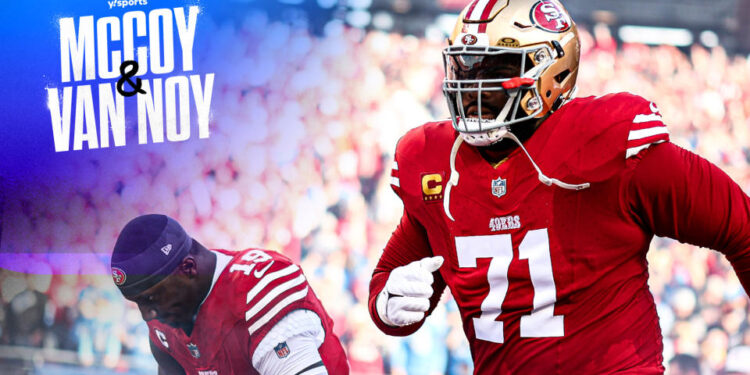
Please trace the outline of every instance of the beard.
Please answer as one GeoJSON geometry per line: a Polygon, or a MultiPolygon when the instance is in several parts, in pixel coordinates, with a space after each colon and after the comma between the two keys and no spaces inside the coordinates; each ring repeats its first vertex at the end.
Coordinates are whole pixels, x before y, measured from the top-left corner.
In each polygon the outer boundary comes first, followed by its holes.
{"type": "MultiPolygon", "coordinates": [[[[523,143],[530,138],[538,127],[547,117],[540,119],[531,119],[508,126],[508,131],[512,133],[523,143]]],[[[516,143],[509,139],[503,138],[490,145],[480,147],[481,150],[493,153],[498,153],[509,152],[518,147],[516,143]]]]}

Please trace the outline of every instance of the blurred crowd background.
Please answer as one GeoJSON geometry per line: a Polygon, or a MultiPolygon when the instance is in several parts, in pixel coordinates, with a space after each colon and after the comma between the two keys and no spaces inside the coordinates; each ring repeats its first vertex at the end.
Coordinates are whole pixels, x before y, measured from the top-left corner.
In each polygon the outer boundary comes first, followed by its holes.
{"type": "MultiPolygon", "coordinates": [[[[335,322],[335,328],[348,352],[353,374],[472,374],[471,359],[457,307],[448,292],[427,323],[412,337],[394,338],[381,334],[371,322],[366,308],[369,278],[384,245],[400,217],[403,206],[389,187],[390,164],[397,139],[406,131],[425,122],[449,117],[440,87],[442,77],[441,38],[353,28],[340,23],[329,23],[320,34],[272,20],[261,12],[249,14],[243,22],[211,23],[197,38],[211,38],[210,43],[196,43],[208,49],[197,54],[219,68],[214,93],[210,140],[171,144],[168,160],[156,145],[124,150],[133,156],[117,165],[103,166],[95,156],[69,167],[83,177],[70,187],[41,184],[29,187],[26,197],[63,196],[51,202],[6,196],[3,220],[13,222],[15,230],[2,232],[3,249],[12,249],[17,270],[0,270],[0,373],[81,374],[119,373],[152,374],[156,369],[148,347],[147,329],[134,305],[123,300],[109,277],[107,256],[122,225],[138,214],[156,211],[174,217],[198,240],[210,248],[239,249],[256,247],[279,250],[300,263],[310,283],[335,322]]],[[[658,104],[674,143],[696,152],[722,168],[750,193],[750,62],[746,56],[727,53],[723,48],[654,46],[616,41],[607,26],[600,24],[581,28],[582,49],[578,97],[629,90],[658,104]]],[[[747,370],[750,359],[739,354],[750,345],[750,309],[747,297],[725,258],[714,251],[656,238],[649,253],[650,282],[664,335],[665,366],[698,366],[702,374],[722,374],[726,370],[747,370]]]]}

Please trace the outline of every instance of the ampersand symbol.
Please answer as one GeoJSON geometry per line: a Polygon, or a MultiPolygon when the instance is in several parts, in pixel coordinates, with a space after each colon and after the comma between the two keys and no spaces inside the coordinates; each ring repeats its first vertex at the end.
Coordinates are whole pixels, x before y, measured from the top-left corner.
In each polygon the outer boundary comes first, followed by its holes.
{"type": "Polygon", "coordinates": [[[140,78],[136,78],[135,84],[131,79],[131,77],[135,76],[137,72],[139,67],[137,61],[124,61],[121,65],[119,69],[122,77],[118,80],[116,88],[119,94],[123,96],[128,97],[135,95],[138,93],[144,94],[147,92],[141,89],[142,81],[140,78]],[[122,88],[126,81],[133,90],[131,91],[126,91],[122,88]]]}

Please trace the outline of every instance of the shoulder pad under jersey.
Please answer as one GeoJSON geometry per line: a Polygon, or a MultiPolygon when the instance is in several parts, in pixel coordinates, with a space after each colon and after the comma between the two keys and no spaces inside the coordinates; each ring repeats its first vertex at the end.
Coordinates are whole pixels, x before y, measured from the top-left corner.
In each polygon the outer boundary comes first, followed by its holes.
{"type": "Polygon", "coordinates": [[[542,133],[544,138],[544,156],[540,158],[540,162],[547,158],[547,168],[551,171],[561,167],[566,171],[557,171],[558,175],[569,174],[590,182],[601,181],[611,177],[625,168],[626,160],[652,145],[670,140],[668,132],[656,105],[639,96],[626,93],[618,93],[597,97],[588,97],[572,100],[551,116],[537,131],[542,133]]]}
{"type": "Polygon", "coordinates": [[[229,281],[233,290],[234,300],[231,307],[233,311],[246,321],[250,335],[274,318],[279,312],[293,304],[305,299],[309,291],[308,283],[299,266],[281,254],[273,251],[257,249],[250,249],[244,251],[230,262],[225,271],[230,273],[229,281]]]}
{"type": "Polygon", "coordinates": [[[628,93],[616,93],[603,96],[578,99],[570,103],[572,111],[583,125],[584,138],[596,136],[604,132],[616,133],[618,137],[623,136],[613,146],[627,158],[634,156],[640,151],[654,144],[669,141],[669,134],[656,104],[640,96],[628,93]]]}
{"type": "MultiPolygon", "coordinates": [[[[458,133],[454,130],[450,121],[442,121],[438,122],[431,122],[415,128],[406,133],[399,141],[396,148],[391,175],[391,186],[402,200],[412,197],[419,199],[423,198],[422,180],[426,178],[431,188],[436,190],[438,185],[444,185],[450,170],[449,165],[450,152],[458,133]]],[[[428,197],[438,200],[439,193],[428,197]]]]}

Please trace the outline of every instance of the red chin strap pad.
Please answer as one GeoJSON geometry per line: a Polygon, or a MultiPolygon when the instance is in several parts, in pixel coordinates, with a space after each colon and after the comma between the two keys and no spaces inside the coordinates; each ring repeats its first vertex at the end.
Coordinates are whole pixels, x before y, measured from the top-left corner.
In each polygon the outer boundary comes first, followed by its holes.
{"type": "Polygon", "coordinates": [[[534,79],[530,78],[515,77],[508,80],[509,81],[502,82],[502,87],[507,90],[517,89],[521,87],[529,87],[534,85],[535,81],[534,79]]]}

